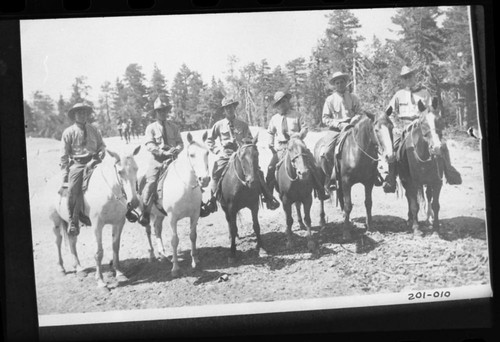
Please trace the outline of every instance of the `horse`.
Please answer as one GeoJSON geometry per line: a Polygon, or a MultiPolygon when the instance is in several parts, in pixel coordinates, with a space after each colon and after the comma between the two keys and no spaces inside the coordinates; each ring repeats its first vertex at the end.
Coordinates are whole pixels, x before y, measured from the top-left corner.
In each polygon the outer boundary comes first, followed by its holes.
{"type": "MultiPolygon", "coordinates": [[[[112,227],[112,242],[113,258],[112,265],[115,273],[115,277],[118,282],[124,282],[128,280],[126,276],[120,270],[119,254],[121,234],[128,212],[138,207],[140,203],[136,192],[137,180],[137,166],[134,157],[140,150],[140,145],[130,153],[123,153],[119,154],[108,149],[106,151],[110,158],[105,157],[95,168],[89,181],[87,189],[84,195],[84,204],[85,210],[91,220],[97,246],[97,251],[95,255],[96,269],[95,277],[99,288],[108,288],[103,279],[101,265],[103,256],[102,237],[103,227],[109,223],[112,227]]],[[[65,274],[61,250],[61,243],[63,238],[69,242],[70,251],[73,257],[73,266],[78,275],[85,272],[79,261],[76,244],[77,236],[69,235],[67,231],[69,216],[67,201],[67,194],[58,195],[58,193],[49,209],[49,216],[53,223],[53,229],[56,239],[58,254],[58,267],[60,272],[65,274]]]]}
{"type": "MultiPolygon", "coordinates": [[[[177,229],[178,221],[189,216],[190,222],[191,255],[192,259],[191,265],[194,269],[198,267],[199,260],[196,248],[197,230],[197,224],[199,219],[202,199],[202,189],[206,187],[210,181],[208,157],[209,152],[205,145],[194,141],[192,135],[188,132],[187,137],[188,144],[168,167],[162,187],[163,198],[161,203],[163,212],[153,204],[151,212],[151,217],[154,224],[158,252],[161,258],[167,258],[162,239],[162,226],[166,214],[172,233],[171,243],[172,247],[172,265],[171,274],[174,278],[180,275],[177,251],[179,241],[177,229]]],[[[153,245],[151,239],[151,227],[148,223],[146,227],[146,232],[150,249],[150,261],[154,258],[153,245]]],[[[207,131],[202,136],[203,143],[207,137],[207,131]]]]}
{"type": "MultiPolygon", "coordinates": [[[[389,162],[394,159],[392,131],[393,125],[386,112],[376,116],[366,111],[351,129],[345,130],[346,137],[339,154],[339,172],[337,176],[339,183],[337,190],[337,197],[344,215],[343,234],[343,239],[351,240],[350,223],[350,214],[352,210],[351,189],[354,184],[360,183],[364,185],[365,192],[366,226],[367,231],[371,231],[372,223],[372,191],[377,175],[378,177],[377,167],[380,155],[389,162]]],[[[326,143],[325,139],[320,139],[315,146],[315,158],[319,165],[325,165],[325,156],[320,153],[326,143]]],[[[321,204],[320,214],[321,226],[325,226],[324,202],[320,200],[321,204]]],[[[325,174],[331,174],[331,170],[322,169],[325,174]]]]}
{"type": "Polygon", "coordinates": [[[253,223],[253,229],[256,235],[257,244],[256,249],[260,257],[264,257],[268,255],[264,249],[260,234],[260,225],[258,219],[260,187],[259,174],[259,153],[256,144],[258,136],[249,141],[245,141],[231,157],[228,163],[226,171],[221,181],[221,192],[219,202],[224,212],[228,224],[230,239],[230,244],[229,263],[234,263],[236,259],[236,244],[235,240],[238,235],[238,229],[236,221],[237,214],[241,209],[246,208],[250,209],[253,223]]]}
{"type": "Polygon", "coordinates": [[[427,201],[427,223],[433,216],[433,230],[439,234],[439,197],[443,182],[444,164],[441,154],[443,122],[442,118],[437,108],[437,98],[433,98],[430,111],[421,101],[418,102],[419,118],[410,124],[403,135],[396,159],[399,177],[404,188],[408,204],[408,223],[416,236],[422,236],[423,234],[419,227],[418,221],[419,201],[425,204],[423,197],[424,184],[427,201]]]}
{"type": "Polygon", "coordinates": [[[309,152],[303,140],[308,131],[304,129],[297,133],[291,135],[287,145],[287,149],[282,161],[278,167],[276,173],[277,188],[283,207],[286,217],[287,248],[292,248],[293,246],[291,225],[293,224],[292,209],[292,204],[295,204],[298,219],[301,229],[307,229],[308,245],[309,250],[314,250],[314,245],[311,234],[311,224],[310,211],[312,204],[312,194],[313,186],[311,176],[311,172],[308,160],[309,152]],[[305,226],[302,219],[301,210],[301,203],[304,208],[304,216],[305,226]]]}

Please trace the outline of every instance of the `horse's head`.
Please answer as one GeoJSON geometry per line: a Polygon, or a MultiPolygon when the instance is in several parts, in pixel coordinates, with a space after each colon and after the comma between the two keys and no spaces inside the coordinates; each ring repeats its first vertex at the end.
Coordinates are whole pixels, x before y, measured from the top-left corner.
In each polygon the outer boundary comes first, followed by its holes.
{"type": "Polygon", "coordinates": [[[256,145],[258,138],[257,134],[252,140],[248,139],[243,139],[243,143],[239,148],[236,155],[240,163],[242,169],[243,179],[240,179],[245,185],[249,187],[257,181],[258,181],[259,163],[259,153],[256,145]]]}
{"type": "Polygon", "coordinates": [[[443,120],[438,109],[437,99],[435,96],[432,101],[431,108],[426,107],[419,99],[418,106],[419,113],[420,115],[419,122],[423,137],[429,146],[429,153],[432,155],[440,155],[442,142],[441,141],[442,133],[444,126],[443,120]]]}
{"type": "Polygon", "coordinates": [[[298,179],[307,179],[310,175],[308,164],[305,158],[307,154],[307,148],[303,140],[308,131],[304,129],[299,132],[291,135],[287,145],[288,154],[290,158],[290,162],[292,166],[295,170],[296,175],[298,179]]]}
{"type": "MultiPolygon", "coordinates": [[[[202,188],[208,186],[210,180],[209,171],[209,166],[208,159],[209,151],[205,145],[206,144],[201,144],[193,140],[191,133],[189,132],[187,135],[188,146],[186,148],[186,155],[189,162],[190,167],[196,178],[199,186],[202,188]]],[[[202,138],[204,143],[207,138],[207,132],[205,131],[202,138]]]]}
{"type": "Polygon", "coordinates": [[[389,162],[393,162],[395,158],[395,153],[393,147],[393,124],[389,117],[393,108],[391,106],[387,111],[376,116],[368,113],[366,113],[367,115],[373,123],[373,131],[374,137],[377,143],[379,153],[385,161],[389,162]]]}
{"type": "Polygon", "coordinates": [[[139,145],[131,152],[125,152],[120,154],[107,149],[107,153],[114,159],[114,166],[121,191],[124,195],[127,201],[127,206],[132,209],[137,208],[140,202],[137,195],[137,175],[138,167],[134,158],[142,147],[139,145]]]}

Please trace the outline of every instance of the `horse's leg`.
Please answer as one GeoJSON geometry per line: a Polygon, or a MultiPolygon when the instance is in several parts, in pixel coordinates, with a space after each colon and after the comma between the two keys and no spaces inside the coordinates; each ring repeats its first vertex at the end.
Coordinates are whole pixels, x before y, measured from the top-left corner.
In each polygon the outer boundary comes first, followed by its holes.
{"type": "Polygon", "coordinates": [[[179,240],[177,229],[177,222],[178,218],[173,215],[170,215],[170,219],[169,222],[172,232],[171,244],[172,246],[172,264],[173,264],[171,272],[172,277],[178,277],[180,274],[180,269],[178,261],[177,248],[178,248],[179,240]]]}
{"type": "Polygon", "coordinates": [[[324,201],[322,200],[320,200],[320,225],[321,227],[325,227],[326,225],[325,214],[324,205],[324,201]]]}
{"type": "Polygon", "coordinates": [[[350,214],[352,210],[351,189],[351,185],[347,184],[347,182],[343,182],[342,186],[343,190],[344,210],[344,216],[343,235],[343,239],[345,240],[349,240],[352,238],[351,233],[351,229],[350,214]]]}
{"type": "Polygon", "coordinates": [[[293,222],[292,211],[292,205],[289,200],[285,197],[283,197],[282,202],[286,217],[286,227],[287,245],[286,243],[287,249],[292,249],[293,247],[293,239],[292,226],[293,222]]]}
{"type": "Polygon", "coordinates": [[[256,247],[259,257],[267,257],[268,255],[265,249],[264,249],[261,237],[260,230],[260,226],[258,218],[258,209],[259,211],[258,203],[251,208],[252,219],[253,225],[253,229],[255,233],[257,241],[257,243],[256,247]]]}
{"type": "Polygon", "coordinates": [[[125,222],[124,218],[123,221],[119,223],[112,226],[112,239],[113,261],[113,268],[115,272],[115,279],[119,282],[124,282],[129,280],[120,270],[119,252],[120,246],[121,235],[125,222]]]}
{"type": "Polygon", "coordinates": [[[305,230],[307,229],[305,225],[304,224],[301,212],[301,201],[300,203],[299,201],[295,203],[295,207],[296,209],[298,222],[301,230],[305,230]]]}
{"type": "Polygon", "coordinates": [[[229,230],[230,248],[230,254],[228,260],[229,264],[234,264],[236,260],[236,237],[238,232],[237,230],[236,213],[233,213],[231,209],[228,209],[228,213],[226,215],[226,219],[228,223],[229,230]]]}
{"type": "Polygon", "coordinates": [[[373,183],[369,183],[364,185],[365,189],[365,198],[366,218],[366,227],[367,231],[370,231],[372,227],[372,195],[373,183]]]}
{"type": "Polygon", "coordinates": [[[432,210],[434,214],[433,221],[433,231],[439,234],[440,223],[439,225],[439,209],[440,211],[439,197],[442,186],[442,182],[433,187],[433,193],[432,210]]]}
{"type": "Polygon", "coordinates": [[[162,231],[163,221],[165,217],[161,215],[156,215],[155,220],[154,218],[155,237],[157,248],[160,258],[161,259],[167,259],[167,253],[166,253],[162,238],[162,231]]]}
{"type": "Polygon", "coordinates": [[[76,245],[77,243],[77,236],[67,234],[68,225],[69,224],[64,221],[63,220],[62,225],[62,226],[65,232],[64,233],[68,240],[71,254],[73,259],[73,267],[78,275],[85,275],[84,269],[81,265],[79,259],[76,245]]]}
{"type": "Polygon", "coordinates": [[[62,220],[58,222],[54,222],[53,231],[56,237],[56,243],[58,255],[58,261],[57,268],[59,272],[63,275],[66,273],[63,265],[63,261],[61,247],[62,242],[63,238],[61,230],[62,225],[62,220]]]}
{"type": "Polygon", "coordinates": [[[149,255],[149,262],[153,262],[155,259],[154,249],[152,244],[151,235],[151,226],[152,225],[148,224],[145,226],[145,230],[148,242],[149,247],[148,251],[149,255]]]}
{"type": "Polygon", "coordinates": [[[406,190],[406,194],[408,201],[409,207],[409,211],[408,215],[409,219],[408,222],[411,227],[415,236],[420,236],[424,235],[420,229],[419,230],[418,217],[419,206],[418,201],[418,190],[414,184],[410,184],[406,190]]]}
{"type": "Polygon", "coordinates": [[[315,244],[312,238],[311,227],[311,222],[310,211],[312,204],[312,194],[309,194],[306,199],[302,201],[304,208],[304,217],[305,225],[307,230],[308,246],[308,250],[312,253],[315,249],[315,244]]]}
{"type": "Polygon", "coordinates": [[[196,247],[197,233],[197,225],[199,217],[198,215],[194,216],[190,216],[190,231],[191,249],[191,253],[192,261],[191,265],[193,269],[196,269],[199,263],[199,260],[197,251],[196,247]]]}
{"type": "Polygon", "coordinates": [[[432,205],[433,193],[433,187],[431,186],[427,186],[426,189],[427,210],[426,217],[426,221],[425,221],[427,225],[430,225],[433,220],[433,209],[432,205]]]}
{"type": "Polygon", "coordinates": [[[103,255],[102,238],[102,230],[104,225],[101,219],[98,219],[95,227],[94,232],[96,240],[97,247],[97,251],[95,255],[96,267],[96,271],[95,276],[97,283],[98,288],[106,288],[106,283],[104,282],[101,268],[103,255]]]}

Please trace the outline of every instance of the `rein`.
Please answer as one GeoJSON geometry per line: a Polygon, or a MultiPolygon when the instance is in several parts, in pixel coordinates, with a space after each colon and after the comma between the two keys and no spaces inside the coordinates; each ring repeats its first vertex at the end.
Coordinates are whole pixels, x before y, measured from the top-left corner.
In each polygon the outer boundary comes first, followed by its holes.
{"type": "MultiPolygon", "coordinates": [[[[185,182],[181,175],[180,175],[176,166],[176,163],[178,159],[176,159],[171,163],[173,163],[173,167],[177,175],[187,187],[191,187],[191,189],[194,189],[200,186],[198,182],[197,181],[195,185],[191,185],[185,182]]],[[[188,155],[188,159],[187,157],[190,167],[190,168],[195,177],[196,178],[197,178],[196,171],[195,173],[194,167],[188,155]]],[[[189,145],[186,150],[186,155],[190,154],[189,153],[189,145]]]]}
{"type": "MultiPolygon", "coordinates": [[[[358,149],[369,158],[370,158],[372,161],[377,162],[382,160],[379,158],[375,158],[370,155],[364,150],[363,150],[353,134],[353,139],[358,149]]],[[[380,143],[376,134],[374,134],[376,141],[376,145],[379,146],[380,146],[380,143]]],[[[373,130],[373,127],[372,128],[373,130]]]]}
{"type": "Polygon", "coordinates": [[[119,173],[116,167],[116,162],[113,166],[115,173],[116,178],[121,190],[121,196],[116,195],[113,190],[113,188],[109,183],[104,174],[102,166],[100,169],[101,169],[101,174],[105,182],[108,186],[115,200],[122,204],[123,205],[128,209],[128,207],[127,202],[126,204],[127,198],[126,193],[124,189],[123,183],[120,178],[119,173]],[[125,199],[125,203],[121,201],[125,199]]]}
{"type": "Polygon", "coordinates": [[[433,158],[434,160],[434,155],[432,155],[429,151],[429,158],[426,160],[422,160],[419,156],[417,152],[415,142],[413,137],[413,133],[417,125],[413,125],[410,132],[410,137],[413,148],[413,151],[416,158],[419,162],[424,163],[431,161],[433,158]]]}
{"type": "MultiPolygon", "coordinates": [[[[290,177],[290,173],[288,168],[288,164],[285,160],[283,163],[285,164],[285,173],[289,179],[289,180],[293,182],[298,180],[299,177],[296,171],[296,175],[293,179],[291,175],[290,177]]],[[[300,156],[306,156],[306,154],[304,153],[300,153],[298,154],[292,158],[290,155],[289,151],[287,149],[286,157],[289,158],[293,168],[296,170],[296,167],[294,166],[293,165],[294,160],[298,158],[300,156]]]]}
{"type": "MultiPolygon", "coordinates": [[[[239,152],[236,156],[235,154],[232,164],[234,164],[235,174],[237,178],[240,182],[243,185],[248,187],[247,183],[245,180],[241,179],[236,168],[236,159],[238,159],[240,163],[241,169],[243,176],[245,176],[245,175],[241,161],[239,157],[239,152]]],[[[256,146],[253,144],[246,144],[239,147],[240,150],[245,149],[249,147],[256,146]]]]}

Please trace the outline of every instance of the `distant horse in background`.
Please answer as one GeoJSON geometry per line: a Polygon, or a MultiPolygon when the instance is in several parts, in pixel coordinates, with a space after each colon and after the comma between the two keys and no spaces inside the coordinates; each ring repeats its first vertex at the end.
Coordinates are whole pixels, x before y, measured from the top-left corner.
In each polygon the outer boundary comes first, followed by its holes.
{"type": "MultiPolygon", "coordinates": [[[[366,227],[369,232],[372,226],[372,190],[377,176],[378,154],[388,161],[394,160],[392,131],[393,125],[386,112],[376,116],[367,112],[357,121],[351,129],[341,133],[346,135],[345,140],[339,154],[337,161],[339,165],[337,176],[339,183],[337,190],[337,197],[344,214],[343,237],[346,241],[351,239],[350,226],[350,214],[352,210],[351,189],[354,184],[360,183],[364,185],[365,191],[366,227]]],[[[324,156],[320,152],[327,142],[321,138],[316,144],[314,151],[316,160],[319,165],[325,165],[324,156]]],[[[324,215],[324,204],[321,200],[321,225],[325,226],[324,215]]],[[[331,174],[331,170],[327,170],[327,174],[331,174]]],[[[337,157],[332,155],[332,160],[337,157]]]]}
{"type": "Polygon", "coordinates": [[[298,219],[301,229],[307,229],[308,247],[310,251],[314,250],[314,244],[311,234],[311,224],[310,211],[312,204],[312,195],[313,185],[311,177],[311,172],[309,164],[312,160],[307,160],[310,154],[303,140],[308,131],[302,130],[300,133],[292,134],[288,143],[286,152],[284,157],[277,168],[276,174],[277,188],[283,207],[286,217],[287,248],[293,248],[293,243],[292,238],[293,236],[291,227],[293,223],[292,210],[292,204],[295,204],[298,219]],[[301,210],[301,203],[304,208],[304,216],[305,226],[302,219],[301,210]]]}
{"type": "MultiPolygon", "coordinates": [[[[137,182],[137,165],[133,157],[139,152],[140,145],[133,152],[120,154],[107,150],[108,158],[104,158],[102,163],[98,164],[93,172],[84,196],[84,203],[85,211],[91,219],[97,245],[97,252],[95,256],[96,266],[96,278],[98,287],[106,288],[106,284],[103,279],[101,265],[103,256],[102,237],[102,229],[107,224],[112,225],[112,233],[113,265],[116,279],[120,282],[127,281],[127,277],[120,271],[119,254],[121,235],[128,211],[140,205],[136,190],[137,182]]],[[[60,272],[65,273],[61,251],[61,244],[63,237],[69,242],[70,251],[73,257],[73,265],[77,273],[84,272],[79,260],[76,247],[77,237],[67,233],[69,216],[67,202],[67,194],[59,195],[54,191],[56,197],[49,210],[49,215],[53,223],[53,230],[56,236],[56,241],[58,252],[58,264],[60,272]]]]}
{"type": "Polygon", "coordinates": [[[397,151],[397,166],[399,177],[404,188],[408,203],[408,225],[412,227],[414,234],[418,236],[423,234],[418,224],[419,198],[424,204],[423,193],[424,184],[427,201],[427,221],[433,217],[433,230],[439,234],[439,197],[442,186],[442,181],[444,170],[444,163],[441,156],[442,132],[444,126],[442,118],[437,109],[437,98],[433,98],[431,110],[425,107],[421,101],[418,102],[420,117],[409,125],[401,139],[400,147],[397,151]]]}
{"type": "Polygon", "coordinates": [[[235,240],[238,233],[238,229],[236,221],[237,214],[241,209],[246,208],[251,210],[253,225],[253,229],[256,235],[257,243],[257,250],[261,258],[268,255],[264,249],[260,234],[260,225],[258,220],[259,202],[259,197],[261,192],[259,178],[259,153],[256,144],[259,136],[255,136],[251,142],[245,142],[231,157],[228,163],[227,169],[221,181],[221,193],[219,201],[224,212],[228,223],[230,236],[230,251],[229,262],[233,263],[236,258],[236,244],[235,240]]]}
{"type": "MultiPolygon", "coordinates": [[[[175,160],[168,167],[163,184],[158,184],[162,189],[161,211],[157,206],[153,206],[151,214],[154,225],[158,252],[162,257],[167,258],[162,239],[162,225],[166,213],[168,218],[168,222],[172,230],[171,244],[172,248],[172,260],[173,266],[171,271],[172,277],[178,277],[180,273],[177,251],[179,241],[177,227],[178,220],[189,217],[190,221],[190,231],[192,267],[196,268],[199,263],[196,247],[197,231],[197,224],[199,219],[202,199],[202,189],[209,184],[208,150],[205,145],[194,141],[192,135],[188,132],[187,137],[188,144],[175,160]]],[[[154,258],[154,251],[151,239],[151,225],[146,225],[146,232],[150,249],[150,260],[154,258]]],[[[206,131],[202,138],[204,143],[207,137],[206,131]]],[[[142,187],[144,182],[140,180],[142,187]]]]}

